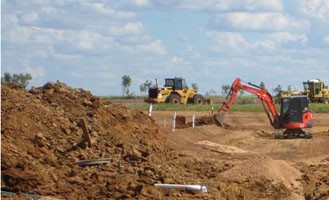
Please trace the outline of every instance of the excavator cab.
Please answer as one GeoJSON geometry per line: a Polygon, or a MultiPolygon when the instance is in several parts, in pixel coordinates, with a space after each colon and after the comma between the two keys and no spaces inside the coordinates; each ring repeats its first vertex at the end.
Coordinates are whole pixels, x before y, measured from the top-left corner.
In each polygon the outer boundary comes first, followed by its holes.
{"type": "Polygon", "coordinates": [[[307,96],[292,96],[290,97],[289,97],[281,99],[281,113],[280,115],[282,124],[283,123],[293,123],[291,122],[298,123],[302,123],[303,121],[303,112],[307,112],[308,110],[308,105],[307,96]]]}
{"type": "Polygon", "coordinates": [[[281,103],[280,126],[286,130],[284,131],[275,131],[275,138],[287,138],[291,137],[312,138],[312,132],[302,129],[312,128],[313,125],[312,118],[310,111],[308,107],[308,100],[307,96],[293,96],[281,99],[281,103]]]}

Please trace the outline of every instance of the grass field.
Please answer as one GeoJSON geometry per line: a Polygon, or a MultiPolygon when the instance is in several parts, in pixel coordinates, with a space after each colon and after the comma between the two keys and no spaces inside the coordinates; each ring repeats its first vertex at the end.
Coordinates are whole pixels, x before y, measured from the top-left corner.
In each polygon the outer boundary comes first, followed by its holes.
{"type": "MultiPolygon", "coordinates": [[[[213,110],[216,111],[218,110],[220,105],[181,105],[161,104],[154,104],[153,106],[153,110],[166,111],[209,111],[213,110]]],[[[231,107],[230,111],[235,111],[256,112],[263,112],[264,110],[262,104],[235,104],[231,107]]],[[[323,104],[313,103],[309,105],[312,112],[320,112],[329,113],[329,105],[327,104],[323,104]]],[[[132,104],[126,105],[130,108],[135,109],[142,111],[146,111],[149,109],[149,105],[145,103],[143,104],[132,104]]],[[[277,111],[280,112],[280,106],[276,104],[277,111]]]]}
{"type": "MultiPolygon", "coordinates": [[[[153,105],[153,110],[166,111],[210,111],[212,110],[217,111],[222,104],[223,101],[225,101],[225,96],[221,95],[222,96],[211,96],[212,102],[213,100],[213,105],[194,105],[190,104],[186,105],[156,104],[153,105]]],[[[262,105],[257,97],[249,95],[243,95],[238,97],[236,101],[233,105],[230,110],[233,111],[259,112],[263,112],[264,110],[262,105]]],[[[105,99],[128,106],[129,108],[136,109],[142,111],[146,111],[149,109],[149,105],[143,102],[143,98],[146,96],[139,96],[135,98],[124,98],[121,96],[104,96],[101,98],[105,99]]],[[[329,104],[311,103],[309,105],[311,112],[316,112],[329,113],[329,104]]],[[[280,105],[276,105],[277,111],[280,112],[280,105]]]]}

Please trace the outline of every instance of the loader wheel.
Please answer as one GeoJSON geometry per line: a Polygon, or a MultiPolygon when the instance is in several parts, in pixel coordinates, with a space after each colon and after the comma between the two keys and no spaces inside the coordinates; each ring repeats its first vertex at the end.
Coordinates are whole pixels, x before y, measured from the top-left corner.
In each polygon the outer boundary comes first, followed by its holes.
{"type": "Polygon", "coordinates": [[[204,97],[202,95],[198,94],[194,95],[193,99],[193,103],[197,105],[201,105],[204,104],[204,97]]]}
{"type": "Polygon", "coordinates": [[[180,96],[176,94],[170,94],[168,98],[167,99],[167,103],[176,104],[180,104],[181,102],[180,96]]]}

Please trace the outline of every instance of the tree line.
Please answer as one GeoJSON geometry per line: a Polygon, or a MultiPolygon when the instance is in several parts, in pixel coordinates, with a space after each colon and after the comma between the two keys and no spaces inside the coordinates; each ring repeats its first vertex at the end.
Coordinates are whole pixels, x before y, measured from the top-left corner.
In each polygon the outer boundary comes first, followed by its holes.
{"type": "MultiPolygon", "coordinates": [[[[129,86],[130,87],[132,83],[132,78],[128,75],[126,74],[122,76],[121,87],[122,85],[122,96],[125,96],[130,97],[135,96],[133,92],[130,92],[129,86]]],[[[148,90],[152,87],[156,87],[156,85],[151,81],[147,79],[144,83],[140,84],[139,88],[141,93],[147,94],[148,90]]],[[[198,90],[198,85],[196,83],[192,83],[191,86],[192,89],[197,90],[198,90]]]]}
{"type": "Polygon", "coordinates": [[[14,74],[12,75],[11,73],[5,72],[3,77],[1,77],[1,83],[8,83],[21,85],[22,87],[26,88],[29,83],[30,80],[32,80],[32,78],[31,74],[27,73],[23,74],[24,73],[14,74]]]}
{"type": "MultiPolygon", "coordinates": [[[[31,74],[27,73],[12,74],[7,72],[5,72],[3,76],[2,78],[1,76],[1,83],[12,83],[20,85],[25,88],[26,88],[32,78],[31,74]]],[[[132,79],[130,75],[126,74],[122,76],[122,83],[121,81],[122,89],[122,96],[132,97],[136,95],[135,94],[129,90],[132,83],[132,79]]],[[[147,79],[144,83],[140,84],[139,88],[141,93],[147,94],[148,89],[152,87],[155,87],[155,84],[151,81],[147,79]]],[[[225,95],[227,95],[231,87],[230,85],[225,84],[220,88],[222,89],[221,93],[225,95]]],[[[278,86],[273,89],[273,92],[277,94],[281,92],[283,90],[281,85],[279,84],[278,86]]],[[[206,92],[205,96],[210,96],[217,95],[216,91],[212,89],[206,92]]],[[[198,90],[198,86],[196,83],[192,83],[191,88],[195,90],[198,90]]],[[[263,81],[261,81],[259,85],[260,88],[266,88],[266,87],[263,81]]],[[[292,90],[293,92],[293,87],[290,85],[288,85],[287,91],[291,92],[292,90]]],[[[244,90],[243,92],[241,89],[240,94],[244,94],[244,90]]]]}
{"type": "MultiPolygon", "coordinates": [[[[126,74],[122,76],[122,84],[121,82],[122,88],[122,96],[134,96],[134,93],[131,93],[129,87],[130,87],[132,83],[132,79],[128,74],[127,76],[126,74]]],[[[148,89],[155,86],[152,81],[151,81],[147,79],[145,82],[140,85],[140,92],[146,94],[147,94],[148,89]]],[[[222,92],[221,90],[221,94],[226,95],[229,93],[231,86],[232,85],[230,85],[225,84],[221,86],[222,92]]],[[[205,95],[207,96],[211,96],[218,95],[215,90],[211,89],[208,91],[207,91],[205,95]]],[[[279,85],[273,89],[273,91],[276,95],[277,94],[282,91],[282,87],[279,83],[279,85]]],[[[196,83],[192,83],[191,86],[192,89],[197,90],[198,90],[198,86],[196,83]]],[[[259,87],[265,89],[266,87],[264,82],[262,80],[259,85],[259,87]]],[[[292,87],[290,84],[288,87],[288,91],[292,91],[292,87]]],[[[244,94],[245,91],[241,90],[239,95],[244,94]]]]}

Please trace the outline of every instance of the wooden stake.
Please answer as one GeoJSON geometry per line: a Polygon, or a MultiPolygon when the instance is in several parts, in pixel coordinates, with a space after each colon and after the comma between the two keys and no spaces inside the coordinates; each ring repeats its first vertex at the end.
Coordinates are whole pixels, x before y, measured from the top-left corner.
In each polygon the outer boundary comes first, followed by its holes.
{"type": "Polygon", "coordinates": [[[87,124],[84,118],[82,118],[81,117],[80,122],[84,135],[85,142],[86,140],[88,144],[88,147],[92,148],[90,147],[92,147],[92,143],[90,135],[88,131],[87,124]]]}

